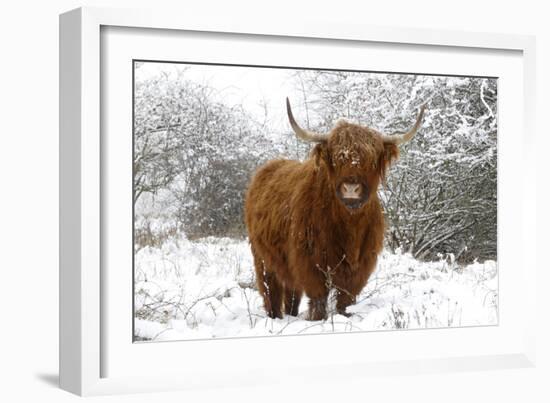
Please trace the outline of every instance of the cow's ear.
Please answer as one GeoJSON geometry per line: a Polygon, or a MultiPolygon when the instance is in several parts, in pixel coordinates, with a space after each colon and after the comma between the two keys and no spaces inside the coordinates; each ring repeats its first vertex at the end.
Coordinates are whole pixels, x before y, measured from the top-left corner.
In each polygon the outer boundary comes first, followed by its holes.
{"type": "Polygon", "coordinates": [[[393,143],[388,142],[384,142],[384,148],[380,158],[378,166],[379,170],[380,177],[382,181],[385,181],[386,172],[389,167],[399,156],[399,149],[397,145],[393,143]]]}
{"type": "Polygon", "coordinates": [[[312,151],[312,155],[314,159],[316,169],[319,169],[323,163],[328,167],[326,168],[331,169],[330,155],[328,151],[328,147],[326,141],[322,141],[324,142],[317,143],[312,151]]]}

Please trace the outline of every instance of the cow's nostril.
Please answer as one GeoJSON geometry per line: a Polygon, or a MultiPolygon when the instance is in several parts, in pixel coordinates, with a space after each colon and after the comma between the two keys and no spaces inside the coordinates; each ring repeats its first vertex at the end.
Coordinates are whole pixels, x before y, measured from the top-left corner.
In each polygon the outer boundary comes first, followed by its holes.
{"type": "Polygon", "coordinates": [[[359,199],[361,196],[362,188],[361,184],[353,183],[342,183],[341,188],[340,190],[343,198],[350,199],[359,199]]]}

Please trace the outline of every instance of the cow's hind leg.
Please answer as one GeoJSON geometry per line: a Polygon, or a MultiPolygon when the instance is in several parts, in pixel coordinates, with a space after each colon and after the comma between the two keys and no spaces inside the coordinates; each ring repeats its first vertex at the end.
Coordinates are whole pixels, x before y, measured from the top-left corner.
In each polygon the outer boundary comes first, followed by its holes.
{"type": "Polygon", "coordinates": [[[302,292],[289,288],[285,288],[284,293],[284,304],[285,314],[295,316],[297,316],[302,296],[302,292]]]}

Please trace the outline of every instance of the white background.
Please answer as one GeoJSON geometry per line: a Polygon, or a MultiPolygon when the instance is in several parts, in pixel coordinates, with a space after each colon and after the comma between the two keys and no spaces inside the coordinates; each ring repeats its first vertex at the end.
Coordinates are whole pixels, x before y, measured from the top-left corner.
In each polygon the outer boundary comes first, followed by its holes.
{"type": "MultiPolygon", "coordinates": [[[[82,5],[153,7],[151,1],[41,1],[4,2],[0,9],[0,95],[2,124],[0,131],[2,137],[0,163],[1,186],[0,203],[1,224],[0,293],[1,302],[0,319],[0,399],[7,402],[20,401],[62,402],[77,400],[74,396],[57,389],[58,265],[58,196],[58,13],[82,5]]],[[[446,4],[441,1],[405,1],[368,3],[364,1],[283,1],[259,2],[202,0],[198,1],[157,1],[155,7],[178,4],[187,7],[187,12],[202,13],[214,12],[229,17],[238,13],[255,18],[278,18],[284,24],[286,14],[309,15],[328,20],[362,22],[369,24],[537,34],[538,78],[537,110],[538,116],[538,157],[531,167],[518,167],[527,175],[539,171],[539,206],[550,206],[546,184],[548,137],[546,119],[550,103],[544,92],[550,89],[548,76],[542,73],[550,71],[550,30],[547,25],[547,14],[542,1],[503,2],[466,0],[446,4]]],[[[538,367],[534,369],[436,375],[385,377],[352,380],[345,384],[303,384],[298,378],[295,384],[251,389],[234,389],[153,395],[93,398],[102,401],[179,401],[195,402],[202,401],[332,401],[443,401],[447,402],[480,401],[549,401],[550,360],[548,314],[549,299],[544,284],[550,284],[547,272],[541,272],[539,280],[539,298],[538,367]]],[[[539,208],[539,251],[549,238],[541,229],[548,227],[548,213],[539,208]]]]}

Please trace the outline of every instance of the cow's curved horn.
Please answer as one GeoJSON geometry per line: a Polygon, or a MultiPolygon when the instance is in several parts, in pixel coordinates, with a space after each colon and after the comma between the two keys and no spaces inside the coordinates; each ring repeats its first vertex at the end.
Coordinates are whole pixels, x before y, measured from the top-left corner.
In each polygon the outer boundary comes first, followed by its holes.
{"type": "Polygon", "coordinates": [[[312,142],[320,142],[328,140],[328,135],[324,134],[321,134],[306,130],[303,129],[298,125],[293,116],[290,104],[288,97],[287,96],[286,102],[288,118],[291,126],[298,138],[299,138],[305,141],[312,142]]]}
{"type": "Polygon", "coordinates": [[[382,135],[383,142],[393,143],[399,145],[405,143],[409,141],[413,138],[420,126],[422,122],[426,105],[424,103],[421,107],[415,123],[413,127],[407,132],[403,134],[393,135],[390,136],[386,135],[382,135]]]}

